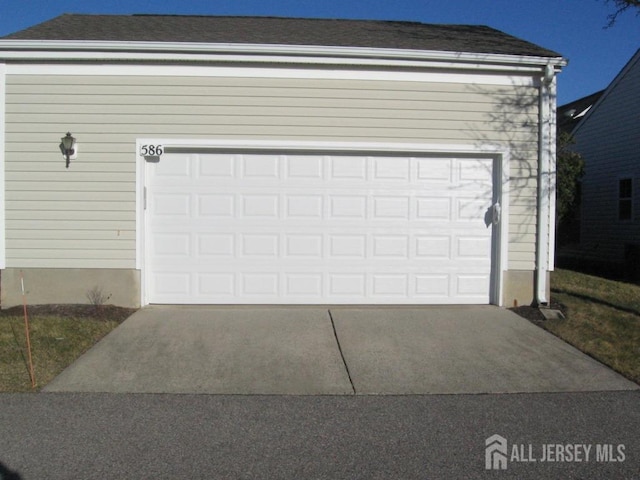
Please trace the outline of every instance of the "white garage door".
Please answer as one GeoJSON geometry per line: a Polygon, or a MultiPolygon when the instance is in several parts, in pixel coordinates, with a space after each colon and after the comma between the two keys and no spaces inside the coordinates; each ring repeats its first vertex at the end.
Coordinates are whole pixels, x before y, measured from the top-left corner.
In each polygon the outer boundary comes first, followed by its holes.
{"type": "Polygon", "coordinates": [[[491,229],[485,223],[485,214],[492,201],[493,160],[469,158],[282,154],[173,153],[162,156],[158,163],[147,163],[148,208],[146,212],[145,269],[146,292],[149,303],[197,303],[418,304],[490,303],[491,229]]]}

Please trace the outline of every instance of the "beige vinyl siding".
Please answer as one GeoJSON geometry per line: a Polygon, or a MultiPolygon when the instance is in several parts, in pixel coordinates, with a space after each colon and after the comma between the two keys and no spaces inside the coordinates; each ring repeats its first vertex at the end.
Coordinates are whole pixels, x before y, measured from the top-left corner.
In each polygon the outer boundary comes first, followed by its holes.
{"type": "Polygon", "coordinates": [[[7,75],[6,138],[7,259],[8,267],[58,267],[135,268],[135,140],[140,137],[216,139],[382,142],[482,145],[499,144],[510,149],[512,183],[509,233],[511,269],[534,269],[536,179],[538,118],[537,89],[532,87],[409,82],[266,78],[7,75]],[[60,137],[70,130],[79,141],[79,154],[67,171],[58,148],[60,137]]]}

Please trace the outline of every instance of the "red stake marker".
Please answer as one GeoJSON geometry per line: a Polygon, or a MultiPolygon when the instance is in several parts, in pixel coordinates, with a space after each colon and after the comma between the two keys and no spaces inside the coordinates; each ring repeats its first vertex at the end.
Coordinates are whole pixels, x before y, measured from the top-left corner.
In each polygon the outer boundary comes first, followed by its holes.
{"type": "Polygon", "coordinates": [[[30,336],[30,332],[27,311],[26,296],[24,286],[23,272],[20,270],[21,290],[22,288],[23,304],[24,315],[25,325],[25,330],[27,347],[29,368],[29,373],[31,381],[32,388],[35,388],[36,384],[36,380],[32,358],[30,336]]]}

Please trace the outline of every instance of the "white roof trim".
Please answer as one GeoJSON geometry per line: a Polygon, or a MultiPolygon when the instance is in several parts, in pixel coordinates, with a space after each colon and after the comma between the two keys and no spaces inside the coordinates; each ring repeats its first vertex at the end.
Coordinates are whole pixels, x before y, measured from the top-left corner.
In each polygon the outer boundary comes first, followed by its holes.
{"type": "Polygon", "coordinates": [[[311,63],[339,63],[376,65],[403,62],[408,66],[424,66],[426,62],[444,63],[459,66],[463,64],[478,65],[490,65],[506,67],[538,67],[550,64],[559,69],[568,63],[564,58],[494,54],[379,48],[260,44],[228,44],[161,42],[68,41],[18,40],[0,40],[0,59],[27,60],[31,59],[84,60],[154,60],[231,61],[240,59],[244,61],[311,63]]]}

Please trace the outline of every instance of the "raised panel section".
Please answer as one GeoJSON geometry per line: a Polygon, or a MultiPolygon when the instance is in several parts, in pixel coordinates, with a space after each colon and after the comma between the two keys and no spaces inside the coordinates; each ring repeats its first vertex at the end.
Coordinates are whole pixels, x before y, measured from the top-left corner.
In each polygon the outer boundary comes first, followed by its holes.
{"type": "Polygon", "coordinates": [[[272,273],[246,273],[242,275],[242,293],[248,295],[254,295],[275,296],[278,292],[278,274],[272,273]]]}
{"type": "Polygon", "coordinates": [[[302,257],[321,258],[323,249],[323,239],[322,235],[288,235],[286,239],[286,251],[285,255],[288,257],[302,257]]]}
{"type": "Polygon", "coordinates": [[[342,157],[338,156],[333,156],[330,161],[331,169],[331,179],[338,180],[366,180],[367,176],[367,158],[365,157],[346,156],[342,157]]]}
{"type": "Polygon", "coordinates": [[[190,273],[172,272],[156,272],[153,277],[154,283],[153,288],[159,295],[176,296],[189,296],[191,293],[190,273]]]}
{"type": "Polygon", "coordinates": [[[158,255],[169,256],[173,257],[178,256],[188,256],[190,253],[190,234],[168,233],[157,233],[152,240],[153,248],[153,254],[158,255]]]}
{"type": "Polygon", "coordinates": [[[489,287],[489,279],[488,275],[458,275],[457,280],[457,294],[463,296],[474,296],[481,297],[485,295],[485,293],[489,287]]]}
{"type": "Polygon", "coordinates": [[[251,235],[242,235],[242,255],[245,257],[259,256],[264,257],[278,257],[278,251],[279,239],[278,235],[262,235],[255,234],[251,235]]]}
{"type": "Polygon", "coordinates": [[[408,279],[406,275],[399,274],[397,275],[389,275],[379,274],[373,276],[373,295],[388,296],[407,297],[409,293],[408,290],[408,279]]]}
{"type": "Polygon", "coordinates": [[[374,178],[377,180],[409,180],[410,176],[410,158],[390,157],[374,157],[374,178]]]}
{"type": "Polygon", "coordinates": [[[243,215],[247,217],[278,217],[279,213],[278,211],[279,207],[279,197],[276,195],[246,195],[242,197],[243,215]]]}
{"type": "Polygon", "coordinates": [[[404,259],[408,259],[409,255],[409,240],[407,236],[373,236],[373,253],[374,257],[404,259]]]}
{"type": "Polygon", "coordinates": [[[416,237],[416,257],[424,257],[432,259],[442,259],[447,260],[451,259],[451,238],[448,236],[435,236],[431,237],[423,236],[416,237]]]}
{"type": "Polygon", "coordinates": [[[322,290],[323,276],[320,274],[286,274],[286,290],[285,294],[295,296],[302,296],[314,298],[320,297],[322,294],[322,290]]]}
{"type": "Polygon", "coordinates": [[[491,204],[485,200],[471,199],[462,198],[456,201],[456,209],[457,219],[474,222],[484,223],[487,210],[491,204]]]}
{"type": "Polygon", "coordinates": [[[199,294],[205,296],[220,296],[224,297],[233,296],[235,292],[235,275],[232,273],[207,273],[198,275],[199,294]]]}
{"type": "Polygon", "coordinates": [[[421,220],[432,221],[449,221],[451,218],[451,199],[447,197],[443,198],[435,197],[423,197],[417,199],[417,218],[421,220]]]}
{"type": "Polygon", "coordinates": [[[329,253],[331,257],[339,257],[362,258],[366,256],[366,235],[331,235],[329,242],[329,253]]]}
{"type": "Polygon", "coordinates": [[[199,256],[215,256],[232,257],[234,254],[234,249],[235,243],[233,234],[200,234],[198,237],[198,252],[199,256]]]}
{"type": "Polygon", "coordinates": [[[205,177],[211,177],[230,178],[234,177],[235,171],[235,156],[230,154],[222,154],[214,156],[199,157],[199,175],[205,177]]]}
{"type": "Polygon", "coordinates": [[[190,194],[164,194],[162,195],[158,195],[154,197],[153,208],[155,216],[190,216],[190,194]]]}
{"type": "Polygon", "coordinates": [[[337,296],[351,296],[355,298],[361,297],[365,295],[366,278],[365,275],[353,274],[330,274],[329,276],[330,294],[337,296]]]}
{"type": "Polygon", "coordinates": [[[294,179],[321,179],[323,176],[323,158],[316,156],[303,156],[294,155],[286,157],[287,173],[287,177],[294,179]]]}
{"type": "Polygon", "coordinates": [[[459,257],[470,258],[486,259],[490,252],[491,243],[490,238],[482,237],[459,237],[457,240],[457,254],[459,257]]]}
{"type": "Polygon", "coordinates": [[[374,197],[374,217],[377,219],[409,219],[409,197],[374,197]]]}
{"type": "Polygon", "coordinates": [[[415,283],[416,295],[422,297],[443,298],[447,298],[450,296],[449,275],[445,274],[417,274],[415,277],[415,283]]]}
{"type": "Polygon", "coordinates": [[[154,173],[158,178],[168,177],[174,179],[177,177],[191,177],[192,159],[189,155],[172,155],[171,157],[163,156],[161,161],[158,162],[154,173]]]}
{"type": "Polygon", "coordinates": [[[364,196],[333,196],[330,203],[331,207],[330,211],[330,215],[335,218],[345,218],[362,219],[366,217],[367,205],[367,198],[364,196]]]}
{"type": "Polygon", "coordinates": [[[200,195],[198,198],[198,214],[203,217],[225,217],[230,218],[234,216],[234,212],[235,200],[232,194],[221,195],[200,195]]]}
{"type": "Polygon", "coordinates": [[[289,195],[286,199],[286,215],[291,218],[302,219],[316,219],[322,217],[323,207],[323,197],[319,195],[289,195]]]}
{"type": "Polygon", "coordinates": [[[429,181],[440,184],[443,183],[450,183],[452,176],[452,159],[425,158],[417,159],[418,179],[424,181],[429,181]]]}
{"type": "Polygon", "coordinates": [[[251,179],[259,178],[266,179],[274,179],[279,177],[279,157],[276,155],[242,155],[243,169],[243,177],[251,179]]]}

